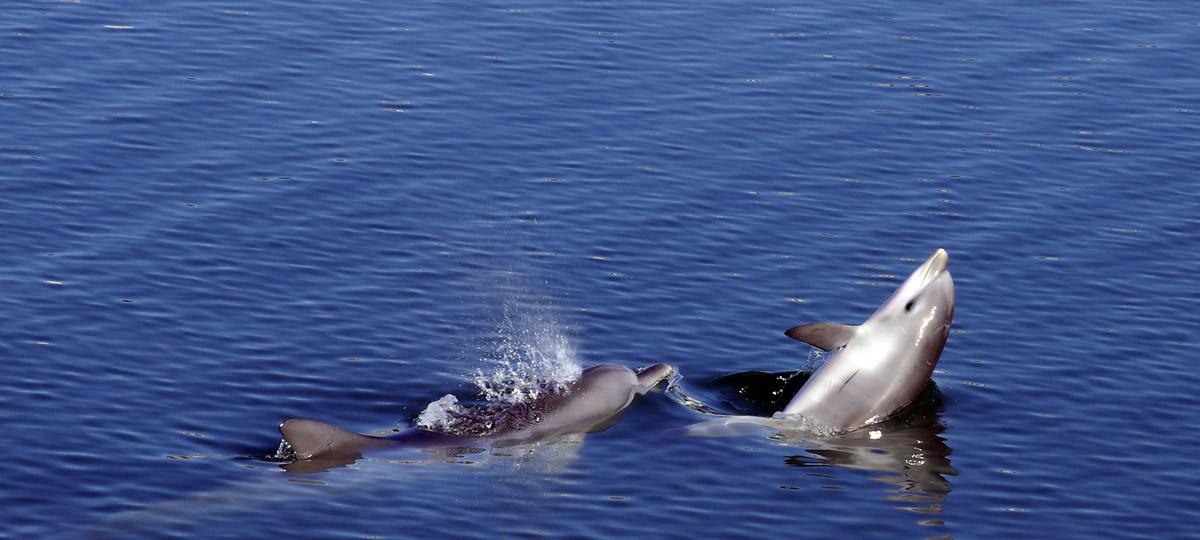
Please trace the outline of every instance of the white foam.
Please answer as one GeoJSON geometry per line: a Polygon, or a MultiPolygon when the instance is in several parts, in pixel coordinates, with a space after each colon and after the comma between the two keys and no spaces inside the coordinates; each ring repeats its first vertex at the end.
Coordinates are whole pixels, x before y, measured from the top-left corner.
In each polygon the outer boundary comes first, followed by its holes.
{"type": "Polygon", "coordinates": [[[417,424],[420,428],[435,429],[447,425],[462,410],[457,404],[457,397],[452,394],[448,394],[430,404],[418,415],[417,424]]]}

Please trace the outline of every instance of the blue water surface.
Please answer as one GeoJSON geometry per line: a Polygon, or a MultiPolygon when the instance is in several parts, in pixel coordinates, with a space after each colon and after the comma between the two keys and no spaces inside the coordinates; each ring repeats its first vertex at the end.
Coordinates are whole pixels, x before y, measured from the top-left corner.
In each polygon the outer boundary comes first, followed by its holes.
{"type": "Polygon", "coordinates": [[[6,435],[0,474],[0,538],[182,538],[1197,538],[1200,296],[1200,5],[1187,2],[654,2],[250,2],[182,0],[142,3],[78,1],[7,2],[0,21],[0,421],[6,435]],[[707,418],[681,403],[683,395],[735,410],[730,374],[812,370],[809,348],[782,335],[788,327],[817,320],[858,324],[937,247],[947,249],[958,295],[953,329],[919,417],[882,429],[882,438],[819,443],[758,435],[714,439],[674,436],[672,430],[707,418]],[[286,417],[313,417],[365,433],[410,425],[429,402],[447,393],[472,396],[472,377],[497,369],[506,343],[534,344],[545,333],[564,339],[581,365],[673,363],[683,375],[674,391],[641,397],[608,431],[441,461],[372,459],[313,475],[289,475],[269,460],[286,417]]]}

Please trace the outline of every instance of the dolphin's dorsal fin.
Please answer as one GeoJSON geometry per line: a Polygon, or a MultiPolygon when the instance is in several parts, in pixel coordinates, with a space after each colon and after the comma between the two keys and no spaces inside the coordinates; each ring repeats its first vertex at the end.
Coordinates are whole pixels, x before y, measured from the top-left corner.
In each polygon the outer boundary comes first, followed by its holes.
{"type": "Polygon", "coordinates": [[[825,351],[830,351],[843,346],[855,336],[860,327],[833,323],[812,323],[788,329],[785,334],[789,337],[809,344],[825,351]]]}
{"type": "Polygon", "coordinates": [[[329,458],[344,455],[356,454],[364,449],[389,444],[385,439],[361,435],[330,424],[309,419],[289,419],[280,425],[279,430],[299,459],[311,459],[317,457],[329,458]]]}

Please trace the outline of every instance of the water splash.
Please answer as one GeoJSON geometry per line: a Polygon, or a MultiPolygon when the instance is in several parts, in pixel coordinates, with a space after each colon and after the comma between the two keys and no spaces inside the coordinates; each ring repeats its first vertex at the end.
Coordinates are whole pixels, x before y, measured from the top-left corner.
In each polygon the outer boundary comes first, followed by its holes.
{"type": "Polygon", "coordinates": [[[290,444],[286,440],[282,439],[275,453],[264,457],[265,461],[280,462],[290,462],[296,459],[296,455],[290,444]]]}
{"type": "Polygon", "coordinates": [[[770,438],[778,440],[791,440],[798,436],[805,441],[804,437],[828,438],[840,434],[841,431],[799,414],[784,414],[781,410],[770,417],[777,422],[776,427],[783,430],[770,438]]]}
{"type": "Polygon", "coordinates": [[[417,426],[427,428],[435,428],[440,426],[447,425],[458,415],[462,413],[462,408],[457,404],[458,398],[452,394],[448,394],[429,404],[420,414],[417,419],[417,426]]]}
{"type": "Polygon", "coordinates": [[[826,361],[833,351],[824,351],[816,347],[810,347],[808,354],[804,363],[799,367],[799,371],[803,372],[812,373],[826,361]]]}
{"type": "Polygon", "coordinates": [[[460,435],[487,435],[503,429],[522,429],[542,420],[536,401],[552,393],[562,392],[570,382],[577,380],[582,371],[576,348],[559,322],[552,304],[539,296],[510,294],[503,318],[495,332],[482,340],[479,357],[480,366],[469,376],[484,403],[474,406],[461,405],[457,397],[449,394],[429,404],[416,420],[419,427],[460,435]]]}
{"type": "Polygon", "coordinates": [[[564,385],[578,378],[582,370],[577,358],[576,349],[554,320],[515,320],[505,316],[505,326],[497,330],[497,348],[489,355],[485,355],[482,360],[490,365],[477,369],[471,379],[487,402],[509,405],[533,401],[545,391],[560,391],[564,385]]]}

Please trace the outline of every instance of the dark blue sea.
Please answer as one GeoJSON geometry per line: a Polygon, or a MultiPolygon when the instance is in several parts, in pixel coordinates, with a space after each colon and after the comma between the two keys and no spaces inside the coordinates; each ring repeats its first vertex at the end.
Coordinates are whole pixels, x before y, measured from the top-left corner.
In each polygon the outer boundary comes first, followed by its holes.
{"type": "Polygon", "coordinates": [[[0,13],[0,538],[1200,538],[1200,277],[1200,3],[1167,1],[955,2],[378,2],[9,0],[0,13]],[[820,358],[782,332],[803,322],[861,323],[926,256],[946,248],[958,296],[952,332],[922,402],[871,438],[823,442],[759,435],[722,438],[680,437],[678,428],[712,417],[699,411],[745,412],[773,393],[770,384],[812,371],[820,358]],[[446,394],[478,399],[478,378],[544,366],[546,360],[581,365],[671,363],[682,373],[674,388],[640,397],[608,431],[444,459],[367,459],[311,475],[287,473],[273,460],[282,419],[308,416],[368,434],[411,426],[427,404],[446,394]]]}

